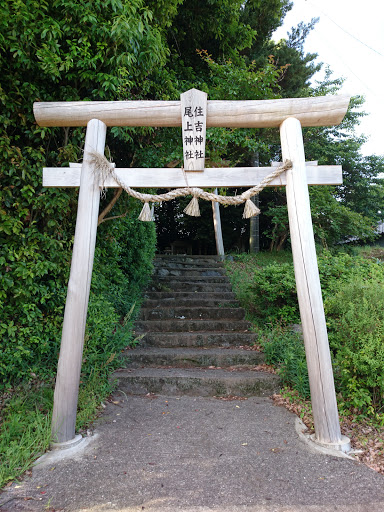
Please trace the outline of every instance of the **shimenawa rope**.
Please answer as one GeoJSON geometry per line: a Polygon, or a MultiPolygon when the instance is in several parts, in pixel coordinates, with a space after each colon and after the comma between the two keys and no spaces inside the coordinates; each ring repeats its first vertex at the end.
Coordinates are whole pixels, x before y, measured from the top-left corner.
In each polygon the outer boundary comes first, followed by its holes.
{"type": "Polygon", "coordinates": [[[193,216],[200,216],[198,202],[198,198],[209,201],[213,201],[225,205],[237,205],[245,203],[243,218],[249,218],[257,215],[261,212],[251,200],[252,197],[260,192],[272,181],[281,174],[292,167],[292,163],[287,159],[282,166],[278,167],[266,177],[257,185],[237,196],[224,196],[207,192],[200,188],[192,187],[178,188],[163,194],[147,194],[138,192],[124,183],[117,174],[115,170],[106,157],[96,152],[90,152],[90,163],[93,167],[96,174],[100,177],[104,188],[105,181],[110,176],[132,197],[144,202],[143,208],[138,218],[143,221],[150,221],[154,219],[149,206],[149,202],[158,202],[169,201],[179,197],[193,195],[193,198],[183,212],[193,216]]]}

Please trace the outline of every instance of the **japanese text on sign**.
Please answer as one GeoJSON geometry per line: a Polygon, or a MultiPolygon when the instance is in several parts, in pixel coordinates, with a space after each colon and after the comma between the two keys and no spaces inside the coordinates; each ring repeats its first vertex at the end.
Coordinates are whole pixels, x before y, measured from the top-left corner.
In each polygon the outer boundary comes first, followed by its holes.
{"type": "Polygon", "coordinates": [[[195,89],[193,89],[181,95],[182,130],[183,142],[184,164],[184,169],[190,171],[204,171],[205,155],[206,122],[207,100],[207,94],[195,89]]]}

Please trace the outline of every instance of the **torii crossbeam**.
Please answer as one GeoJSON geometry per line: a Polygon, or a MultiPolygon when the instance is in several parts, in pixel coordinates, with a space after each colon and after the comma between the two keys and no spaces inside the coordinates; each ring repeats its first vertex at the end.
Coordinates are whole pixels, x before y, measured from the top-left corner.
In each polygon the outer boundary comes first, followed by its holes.
{"type": "MultiPolygon", "coordinates": [[[[332,368],[320,284],[307,185],[334,185],[342,183],[340,166],[318,166],[313,162],[305,162],[304,150],[301,127],[336,125],[341,122],[348,108],[349,97],[345,96],[254,101],[207,101],[206,126],[259,128],[266,127],[279,127],[280,131],[283,160],[291,160],[292,167],[273,182],[269,186],[285,186],[286,190],[295,274],[308,368],[315,429],[315,442],[344,451],[349,451],[349,440],[341,435],[339,423],[332,368]]],[[[44,168],[43,185],[49,187],[80,187],[74,245],[64,318],[62,338],[55,391],[52,427],[52,439],[61,446],[76,442],[75,423],[85,328],[96,238],[101,183],[96,182],[89,156],[93,152],[104,153],[107,126],[182,126],[181,102],[141,101],[81,102],[34,103],[35,118],[40,126],[87,126],[83,165],[69,168],[44,168]]],[[[201,172],[188,172],[188,184],[192,187],[245,187],[255,185],[271,171],[270,167],[246,168],[205,169],[201,172]]],[[[130,169],[115,169],[119,177],[130,187],[172,188],[186,186],[182,169],[130,169]]],[[[111,177],[104,185],[108,187],[119,186],[111,177]]]]}

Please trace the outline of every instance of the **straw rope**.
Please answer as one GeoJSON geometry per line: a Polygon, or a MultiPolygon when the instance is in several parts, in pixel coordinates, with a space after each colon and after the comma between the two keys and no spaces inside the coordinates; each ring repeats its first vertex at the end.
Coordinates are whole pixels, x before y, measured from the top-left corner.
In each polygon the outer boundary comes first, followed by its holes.
{"type": "Polygon", "coordinates": [[[91,152],[89,161],[93,167],[96,174],[100,176],[103,184],[108,176],[112,176],[115,181],[131,196],[145,203],[143,208],[141,220],[153,220],[151,214],[148,219],[149,202],[158,202],[169,201],[179,197],[193,195],[193,199],[184,211],[188,214],[198,216],[198,210],[197,197],[204,200],[217,202],[224,205],[238,205],[246,202],[243,218],[248,218],[257,215],[260,211],[250,199],[259,193],[272,181],[281,174],[292,167],[292,163],[288,160],[284,162],[282,166],[278,167],[274,170],[257,185],[236,196],[224,196],[208,192],[200,188],[190,187],[179,188],[162,194],[149,194],[138,192],[130,187],[121,180],[108,160],[102,154],[95,152],[91,152]],[[144,208],[147,204],[148,208],[144,208]]]}

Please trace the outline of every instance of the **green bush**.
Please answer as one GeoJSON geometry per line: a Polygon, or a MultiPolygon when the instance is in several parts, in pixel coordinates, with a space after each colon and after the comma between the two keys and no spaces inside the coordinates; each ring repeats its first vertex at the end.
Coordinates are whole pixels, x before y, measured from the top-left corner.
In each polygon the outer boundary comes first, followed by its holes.
{"type": "MultiPolygon", "coordinates": [[[[251,315],[253,320],[260,325],[270,322],[282,321],[286,323],[298,323],[300,319],[293,263],[284,258],[274,262],[275,254],[269,255],[268,259],[265,254],[261,254],[259,258],[252,255],[244,255],[233,262],[227,263],[231,280],[238,299],[251,315]]],[[[318,257],[318,265],[323,296],[324,300],[335,293],[342,283],[361,278],[367,281],[384,282],[384,264],[376,259],[369,259],[341,252],[334,254],[329,251],[323,251],[318,257]]]]}
{"type": "Polygon", "coordinates": [[[254,312],[260,319],[271,322],[279,321],[280,320],[286,323],[295,323],[299,321],[299,316],[294,272],[292,263],[273,263],[261,269],[257,268],[254,273],[251,291],[254,297],[253,302],[254,312]]]}
{"type": "Polygon", "coordinates": [[[329,296],[333,295],[339,288],[340,284],[361,278],[365,281],[369,281],[384,282],[384,264],[377,259],[367,258],[357,255],[352,255],[344,252],[340,252],[333,254],[328,251],[323,251],[318,257],[318,264],[324,301],[329,296]]]}
{"type": "Polygon", "coordinates": [[[306,398],[310,396],[308,373],[304,345],[302,337],[299,333],[293,331],[282,324],[273,324],[270,329],[264,331],[259,339],[264,351],[266,363],[277,367],[283,384],[290,386],[297,390],[301,397],[306,398]]]}
{"type": "MultiPolygon", "coordinates": [[[[7,253],[6,261],[13,260],[12,271],[6,273],[0,289],[0,389],[7,385],[14,385],[22,380],[47,379],[55,375],[60,343],[70,257],[69,248],[61,243],[45,237],[42,251],[36,244],[26,245],[23,254],[18,255],[10,243],[2,249],[7,253]]],[[[122,326],[119,321],[131,310],[133,304],[139,304],[141,291],[150,277],[155,249],[156,235],[153,223],[143,223],[137,220],[140,203],[126,200],[129,215],[124,218],[101,224],[98,233],[87,325],[83,372],[88,375],[96,363],[102,364],[115,352],[119,352],[124,344],[130,341],[130,325],[122,326]]],[[[30,240],[45,236],[31,230],[30,240]]]]}
{"type": "Polygon", "coordinates": [[[337,293],[326,300],[325,306],[329,331],[330,346],[333,353],[337,388],[342,395],[346,406],[355,408],[367,414],[383,412],[384,402],[384,279],[381,283],[361,278],[354,281],[341,284],[337,293]]]}
{"type": "MultiPolygon", "coordinates": [[[[318,262],[335,375],[336,390],[345,410],[353,408],[380,421],[383,416],[376,416],[384,411],[384,263],[378,259],[348,254],[343,252],[333,253],[324,250],[318,257],[318,262]]],[[[278,367],[284,384],[290,385],[304,397],[309,396],[309,388],[304,346],[300,338],[283,325],[296,322],[299,318],[293,264],[285,260],[281,263],[274,261],[274,255],[264,256],[260,260],[254,256],[245,256],[227,264],[236,293],[241,303],[251,314],[252,320],[263,329],[262,342],[267,362],[278,367]],[[270,323],[274,326],[267,331],[262,327],[270,323]]]]}
{"type": "MultiPolygon", "coordinates": [[[[69,161],[76,162],[82,159],[85,128],[38,127],[33,114],[34,101],[99,100],[126,99],[133,87],[143,97],[157,81],[148,79],[153,70],[161,68],[165,63],[168,48],[163,33],[167,25],[150,22],[152,13],[141,1],[72,3],[70,9],[72,22],[68,23],[67,9],[64,1],[22,3],[12,0],[0,3],[0,66],[2,70],[0,94],[0,388],[36,378],[45,379],[54,376],[57,360],[76,215],[78,189],[49,189],[42,187],[42,168],[67,166],[69,161]]],[[[109,233],[113,232],[114,244],[122,246],[110,258],[105,280],[109,278],[113,284],[101,294],[121,315],[127,308],[123,301],[133,289],[130,301],[134,303],[141,280],[129,281],[129,270],[122,269],[124,253],[128,255],[133,245],[139,244],[146,252],[147,238],[125,238],[122,219],[101,224],[98,236],[98,253],[95,260],[103,261],[109,233]]],[[[134,145],[122,147],[122,141],[132,140],[134,131],[116,127],[108,130],[107,144],[115,158],[129,160],[135,152],[134,145]]],[[[126,224],[132,221],[132,232],[149,232],[151,228],[140,228],[136,220],[136,210],[129,206],[118,215],[128,211],[126,224]]],[[[139,257],[135,267],[138,275],[147,273],[139,257]]],[[[122,196],[113,209],[113,214],[125,203],[122,196]]],[[[95,276],[105,271],[95,261],[95,276]]],[[[107,205],[112,191],[101,202],[101,210],[107,205]]]]}
{"type": "Polygon", "coordinates": [[[88,311],[82,372],[83,377],[88,376],[102,368],[106,371],[108,366],[115,366],[119,359],[118,354],[133,341],[132,328],[136,313],[140,304],[142,291],[150,278],[152,269],[152,263],[155,251],[156,237],[155,227],[153,223],[137,221],[137,217],[142,204],[134,200],[125,198],[125,205],[130,214],[117,221],[109,221],[100,225],[88,311]]]}
{"type": "Polygon", "coordinates": [[[260,253],[256,255],[244,254],[236,256],[234,261],[226,264],[233,288],[240,303],[247,311],[252,320],[259,325],[263,325],[267,322],[272,322],[282,321],[286,323],[294,323],[299,321],[299,316],[294,273],[291,254],[283,251],[274,254],[260,253]]]}

